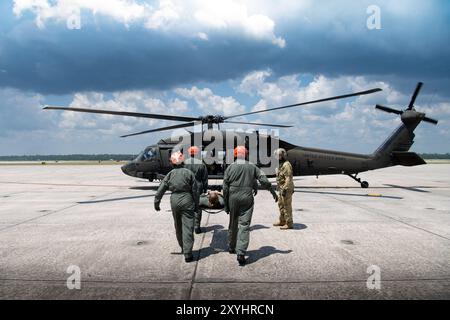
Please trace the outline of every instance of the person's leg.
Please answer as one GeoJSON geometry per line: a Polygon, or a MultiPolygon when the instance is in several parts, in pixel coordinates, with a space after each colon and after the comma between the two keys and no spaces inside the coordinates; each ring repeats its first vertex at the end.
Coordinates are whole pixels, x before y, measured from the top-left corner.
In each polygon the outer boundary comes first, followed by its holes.
{"type": "Polygon", "coordinates": [[[198,211],[195,212],[195,232],[198,233],[196,234],[201,233],[201,223],[202,215],[202,211],[199,207],[198,211]]]}
{"type": "Polygon", "coordinates": [[[182,223],[181,214],[176,208],[172,207],[172,214],[173,216],[175,229],[176,235],[177,240],[180,247],[183,250],[182,228],[182,223]]]}
{"type": "Polygon", "coordinates": [[[181,215],[182,225],[182,234],[183,252],[186,258],[187,257],[192,255],[192,250],[194,242],[194,216],[195,216],[194,212],[189,210],[184,210],[181,215]]]}
{"type": "Polygon", "coordinates": [[[289,226],[293,226],[293,219],[292,204],[292,200],[293,192],[289,191],[287,194],[285,201],[285,210],[286,224],[289,226]]]}
{"type": "Polygon", "coordinates": [[[292,199],[293,191],[288,191],[286,195],[283,200],[284,200],[285,211],[285,224],[280,228],[284,230],[293,228],[293,223],[292,204],[292,199]]]}
{"type": "Polygon", "coordinates": [[[237,240],[236,251],[238,255],[245,255],[249,244],[250,234],[250,228],[253,211],[253,206],[252,206],[241,213],[238,218],[238,229],[237,240]]]}
{"type": "Polygon", "coordinates": [[[230,253],[234,252],[236,248],[237,239],[238,227],[238,222],[239,212],[234,210],[230,208],[229,220],[228,233],[228,237],[229,249],[230,253]]]}
{"type": "MultiPolygon", "coordinates": [[[[200,207],[199,206],[198,211],[195,212],[195,229],[194,229],[196,234],[200,234],[202,231],[201,232],[201,227],[202,211],[200,207]]],[[[198,204],[200,205],[200,195],[201,195],[203,190],[202,185],[199,185],[198,183],[198,188],[197,192],[198,198],[196,199],[198,204]]]]}
{"type": "Polygon", "coordinates": [[[280,194],[278,200],[279,216],[278,221],[273,224],[273,226],[282,226],[286,224],[285,212],[286,208],[285,207],[285,201],[284,197],[280,194]]]}

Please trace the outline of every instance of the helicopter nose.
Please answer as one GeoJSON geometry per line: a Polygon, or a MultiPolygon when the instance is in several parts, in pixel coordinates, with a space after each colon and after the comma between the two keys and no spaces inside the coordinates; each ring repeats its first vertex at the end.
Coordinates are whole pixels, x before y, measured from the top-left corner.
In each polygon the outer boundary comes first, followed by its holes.
{"type": "Polygon", "coordinates": [[[135,165],[133,163],[129,162],[130,163],[127,163],[122,166],[121,165],[121,170],[122,170],[124,174],[128,175],[132,175],[133,168],[135,168],[135,165]]]}

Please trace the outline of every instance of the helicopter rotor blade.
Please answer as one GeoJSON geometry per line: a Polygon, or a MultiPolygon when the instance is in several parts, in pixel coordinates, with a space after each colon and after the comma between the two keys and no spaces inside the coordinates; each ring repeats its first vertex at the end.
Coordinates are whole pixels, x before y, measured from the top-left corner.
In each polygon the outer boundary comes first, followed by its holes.
{"type": "Polygon", "coordinates": [[[141,118],[147,118],[164,120],[181,121],[197,121],[200,119],[193,117],[177,116],[156,114],[144,113],[131,112],[119,111],[115,111],[95,109],[81,108],[74,108],[54,106],[46,106],[42,109],[47,110],[58,110],[80,112],[88,113],[105,114],[112,115],[127,116],[141,118]]]}
{"type": "Polygon", "coordinates": [[[368,90],[349,94],[331,97],[322,99],[305,102],[294,104],[273,108],[262,110],[251,112],[225,117],[225,120],[238,117],[256,114],[260,113],[289,108],[305,105],[335,100],[347,98],[357,96],[371,94],[381,91],[383,90],[379,88],[375,88],[375,89],[368,90]]]}
{"type": "Polygon", "coordinates": [[[387,107],[380,105],[377,104],[376,106],[376,110],[377,109],[390,113],[392,113],[400,115],[404,112],[399,110],[398,110],[387,107]]]}
{"type": "Polygon", "coordinates": [[[438,124],[438,120],[433,119],[428,117],[424,117],[422,120],[422,121],[430,123],[436,125],[438,124]]]}
{"type": "Polygon", "coordinates": [[[195,122],[188,122],[190,123],[185,123],[171,126],[163,127],[155,129],[148,130],[130,134],[119,136],[122,138],[133,136],[140,135],[148,133],[157,132],[163,131],[176,129],[188,127],[193,126],[197,123],[195,122]]]}
{"type": "Polygon", "coordinates": [[[423,85],[422,81],[421,83],[420,81],[417,85],[407,109],[410,110],[414,107],[414,104],[419,93],[423,85]]]}
{"type": "Polygon", "coordinates": [[[251,125],[266,126],[270,127],[285,128],[290,128],[294,126],[289,125],[284,125],[272,124],[260,123],[248,122],[230,121],[224,121],[224,123],[237,124],[244,124],[251,125]]]}

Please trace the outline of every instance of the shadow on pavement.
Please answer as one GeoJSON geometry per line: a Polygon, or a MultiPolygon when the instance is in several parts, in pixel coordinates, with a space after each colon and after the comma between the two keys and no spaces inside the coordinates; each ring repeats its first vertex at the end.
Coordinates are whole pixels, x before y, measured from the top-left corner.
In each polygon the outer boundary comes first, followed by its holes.
{"type": "Polygon", "coordinates": [[[202,227],[203,234],[204,233],[223,229],[225,228],[221,225],[211,225],[213,226],[202,227]]]}
{"type": "Polygon", "coordinates": [[[157,190],[159,186],[142,186],[137,187],[131,187],[128,189],[133,190],[152,190],[156,191],[157,190]]]}
{"type": "Polygon", "coordinates": [[[293,228],[294,226],[294,230],[302,230],[307,229],[307,226],[305,224],[295,223],[294,222],[293,228]]]}
{"type": "Polygon", "coordinates": [[[154,197],[154,193],[150,195],[133,196],[116,198],[98,200],[86,201],[76,202],[79,204],[91,204],[107,202],[120,201],[125,200],[129,200],[143,198],[150,197],[154,197]]]}
{"type": "Polygon", "coordinates": [[[249,257],[247,260],[247,264],[251,264],[270,256],[274,254],[288,254],[292,252],[292,250],[279,250],[272,246],[264,246],[257,250],[253,250],[246,252],[249,257]]]}
{"type": "Polygon", "coordinates": [[[295,190],[296,193],[301,193],[320,194],[329,195],[350,196],[361,197],[378,198],[389,199],[400,200],[404,197],[390,196],[376,195],[366,194],[346,193],[334,192],[316,191],[312,191],[300,190],[300,188],[296,187],[295,190]]]}
{"type": "Polygon", "coordinates": [[[254,225],[250,227],[250,231],[254,231],[264,229],[269,229],[271,228],[263,225],[257,224],[259,225],[254,225]]]}
{"type": "Polygon", "coordinates": [[[431,191],[422,190],[417,188],[428,188],[425,186],[411,186],[411,187],[395,185],[391,184],[385,184],[383,185],[388,186],[393,188],[406,189],[404,190],[419,192],[424,193],[428,193],[431,191]]]}
{"type": "Polygon", "coordinates": [[[215,225],[213,231],[213,236],[209,247],[200,249],[199,251],[194,252],[194,256],[198,256],[198,260],[205,259],[210,256],[222,252],[228,252],[228,230],[223,230],[223,226],[215,225]]]}
{"type": "MultiPolygon", "coordinates": [[[[194,256],[198,257],[198,261],[205,259],[212,255],[223,252],[228,253],[228,229],[223,230],[223,226],[219,225],[212,226],[203,228],[204,232],[213,231],[212,239],[209,247],[200,249],[199,251],[194,252],[194,256]]],[[[248,263],[252,263],[269,256],[273,254],[287,254],[292,252],[292,250],[279,250],[271,246],[264,246],[257,250],[249,251],[248,253],[250,256],[248,263]]],[[[294,223],[294,230],[302,230],[307,228],[305,224],[294,223]]],[[[251,231],[262,229],[271,229],[263,225],[255,225],[251,227],[251,231]]]]}

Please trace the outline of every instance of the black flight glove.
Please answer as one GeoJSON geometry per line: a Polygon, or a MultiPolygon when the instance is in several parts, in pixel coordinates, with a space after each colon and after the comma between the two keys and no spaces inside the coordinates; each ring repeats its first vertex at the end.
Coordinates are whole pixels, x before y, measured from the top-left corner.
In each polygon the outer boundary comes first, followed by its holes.
{"type": "Polygon", "coordinates": [[[160,202],[159,201],[155,201],[154,204],[154,208],[156,211],[160,211],[161,210],[160,206],[160,202]]]}

